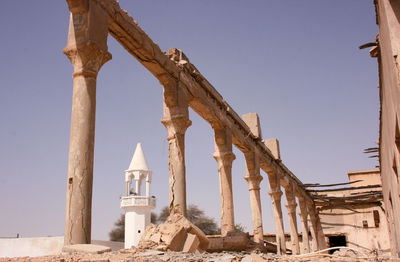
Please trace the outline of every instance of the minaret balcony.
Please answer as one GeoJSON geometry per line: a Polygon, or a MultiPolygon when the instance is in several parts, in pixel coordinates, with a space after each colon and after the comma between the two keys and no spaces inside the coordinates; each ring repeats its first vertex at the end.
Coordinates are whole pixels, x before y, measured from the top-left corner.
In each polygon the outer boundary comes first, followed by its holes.
{"type": "Polygon", "coordinates": [[[126,207],[150,207],[155,208],[156,204],[156,199],[155,197],[137,196],[125,196],[121,197],[121,208],[126,207]]]}

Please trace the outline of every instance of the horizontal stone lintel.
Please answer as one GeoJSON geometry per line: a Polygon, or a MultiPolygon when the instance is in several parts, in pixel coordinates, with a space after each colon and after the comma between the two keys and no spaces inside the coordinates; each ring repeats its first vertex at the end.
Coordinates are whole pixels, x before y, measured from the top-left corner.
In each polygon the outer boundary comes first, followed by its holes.
{"type": "Polygon", "coordinates": [[[137,25],[137,23],[127,12],[120,8],[119,4],[114,0],[93,0],[103,8],[109,15],[109,32],[122,46],[151,72],[154,76],[158,78],[166,75],[174,79],[181,81],[186,89],[190,100],[189,104],[198,114],[212,125],[216,122],[221,122],[232,131],[234,145],[243,152],[247,152],[251,150],[256,150],[260,152],[260,166],[266,173],[271,172],[276,172],[286,177],[292,183],[296,185],[296,195],[303,197],[312,202],[312,197],[305,191],[302,183],[280,160],[276,158],[262,141],[261,138],[253,135],[250,129],[246,124],[210,83],[200,74],[195,67],[191,65],[186,56],[181,56],[187,62],[180,65],[179,61],[172,61],[168,55],[160,49],[158,45],[152,41],[150,37],[137,25]]]}

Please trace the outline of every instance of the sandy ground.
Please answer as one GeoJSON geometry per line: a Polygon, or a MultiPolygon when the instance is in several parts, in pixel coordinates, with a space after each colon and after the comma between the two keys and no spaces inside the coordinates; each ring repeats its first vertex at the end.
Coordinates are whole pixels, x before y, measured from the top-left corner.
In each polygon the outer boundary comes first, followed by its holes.
{"type": "Polygon", "coordinates": [[[11,261],[19,261],[42,262],[46,261],[65,262],[75,261],[84,262],[119,262],[142,261],[147,261],[151,262],[156,261],[187,261],[194,262],[198,261],[213,262],[232,262],[236,261],[249,262],[278,261],[291,261],[295,262],[300,261],[370,261],[376,262],[385,261],[400,261],[400,259],[392,258],[388,256],[373,254],[363,254],[348,250],[336,252],[334,255],[316,254],[311,254],[303,257],[297,256],[278,256],[274,254],[267,254],[256,252],[231,252],[209,253],[195,254],[179,252],[164,252],[153,250],[149,250],[141,251],[133,249],[123,249],[123,250],[104,253],[102,254],[65,254],[52,256],[34,257],[10,258],[0,258],[0,262],[11,261]]]}

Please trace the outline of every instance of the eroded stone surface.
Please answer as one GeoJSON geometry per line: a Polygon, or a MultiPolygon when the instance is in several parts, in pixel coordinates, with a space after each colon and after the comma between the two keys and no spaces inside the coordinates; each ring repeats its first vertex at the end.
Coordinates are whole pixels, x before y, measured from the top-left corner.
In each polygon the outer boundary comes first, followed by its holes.
{"type": "Polygon", "coordinates": [[[67,1],[71,12],[67,46],[63,50],[71,62],[74,68],[73,79],[73,92],[68,170],[68,175],[66,205],[66,216],[64,241],[65,245],[76,244],[89,244],[91,239],[91,212],[92,196],[94,149],[95,123],[96,99],[96,79],[101,66],[112,58],[107,48],[108,18],[107,13],[98,4],[93,1],[88,5],[82,1],[67,1]]]}
{"type": "Polygon", "coordinates": [[[187,252],[192,253],[196,252],[200,243],[199,239],[196,235],[188,233],[184,245],[182,249],[183,252],[187,252]]]}
{"type": "Polygon", "coordinates": [[[231,131],[227,128],[214,128],[215,153],[213,155],[218,164],[218,168],[220,188],[220,194],[221,224],[221,234],[225,235],[229,232],[235,230],[234,213],[233,193],[232,186],[232,163],[235,158],[235,156],[232,151],[232,135],[231,131]]]}

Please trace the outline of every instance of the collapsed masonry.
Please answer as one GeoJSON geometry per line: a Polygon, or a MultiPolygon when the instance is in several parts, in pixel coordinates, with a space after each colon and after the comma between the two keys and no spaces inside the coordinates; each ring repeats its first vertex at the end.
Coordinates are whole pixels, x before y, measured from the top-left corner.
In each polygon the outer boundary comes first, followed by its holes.
{"type": "Polygon", "coordinates": [[[126,12],[121,9],[115,0],[67,0],[70,13],[70,21],[67,47],[63,51],[69,58],[74,68],[73,79],[73,94],[67,192],[65,234],[65,245],[91,242],[91,214],[95,120],[96,81],[97,75],[102,65],[112,58],[107,48],[107,37],[109,33],[133,56],[159,80],[164,89],[164,115],[161,121],[168,131],[170,180],[169,193],[171,214],[177,213],[185,215],[186,211],[185,140],[185,133],[190,124],[188,109],[190,107],[211,125],[214,131],[215,151],[213,155],[217,162],[220,181],[221,213],[221,229],[223,237],[234,230],[234,209],[232,183],[232,163],[235,157],[232,151],[232,143],[244,154],[246,163],[246,180],[249,186],[254,242],[262,244],[264,240],[263,233],[260,186],[263,177],[260,173],[260,169],[264,171],[268,178],[274,213],[278,254],[286,254],[286,248],[281,204],[282,186],[285,191],[290,228],[291,243],[290,248],[295,255],[300,253],[299,237],[296,219],[296,198],[298,199],[303,236],[302,252],[310,252],[309,230],[311,233],[312,251],[325,248],[326,244],[313,198],[304,188],[302,182],[281,162],[277,139],[262,140],[258,114],[248,114],[240,118],[237,114],[180,50],[173,48],[166,54],[158,47],[126,12]]]}
{"type": "Polygon", "coordinates": [[[207,236],[197,227],[193,224],[181,214],[176,212],[168,217],[168,219],[163,223],[157,226],[152,224],[146,228],[137,247],[139,249],[153,249],[161,251],[179,251],[193,253],[201,253],[205,251],[211,252],[228,251],[249,251],[257,249],[263,251],[275,251],[261,245],[252,241],[248,233],[231,231],[222,237],[223,236],[207,236]]]}
{"type": "Polygon", "coordinates": [[[193,253],[196,252],[202,252],[208,249],[209,244],[209,240],[203,232],[182,215],[178,213],[176,213],[169,216],[167,220],[163,224],[156,226],[153,224],[147,227],[138,245],[138,249],[153,249],[165,251],[167,250],[174,251],[180,251],[193,253]]]}

